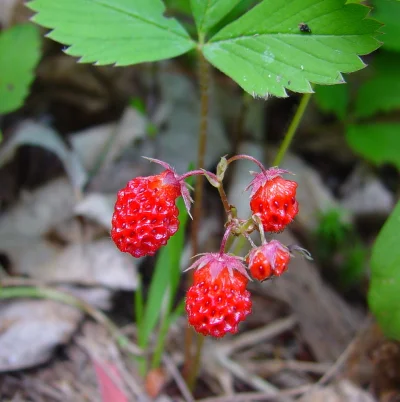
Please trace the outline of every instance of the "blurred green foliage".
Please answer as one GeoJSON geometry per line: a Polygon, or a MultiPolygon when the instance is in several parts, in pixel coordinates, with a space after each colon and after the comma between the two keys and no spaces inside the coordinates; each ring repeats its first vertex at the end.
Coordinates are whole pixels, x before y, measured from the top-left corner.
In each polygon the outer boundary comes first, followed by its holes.
{"type": "Polygon", "coordinates": [[[371,264],[371,281],[368,301],[371,309],[377,318],[382,328],[387,336],[396,339],[400,339],[400,234],[400,201],[396,207],[379,234],[372,251],[371,264]]]}
{"type": "Polygon", "coordinates": [[[41,57],[41,50],[40,52],[41,41],[38,27],[31,24],[16,25],[0,33],[0,114],[9,113],[21,107],[29,91],[29,88],[34,78],[34,71],[41,57]]]}
{"type": "MultiPolygon", "coordinates": [[[[399,119],[400,103],[400,2],[396,0],[372,0],[373,16],[384,23],[380,30],[386,34],[382,37],[383,47],[372,56],[369,69],[360,81],[360,76],[349,78],[349,85],[332,87],[317,87],[315,99],[321,110],[334,114],[342,122],[348,144],[356,153],[375,165],[390,163],[400,170],[400,123],[399,119]]],[[[369,292],[369,304],[387,336],[400,340],[400,249],[398,245],[400,241],[400,202],[381,231],[373,248],[371,263],[371,280],[369,292]]],[[[349,228],[339,224],[338,216],[333,213],[324,217],[318,230],[320,238],[323,256],[327,258],[330,252],[334,252],[335,248],[342,247],[345,258],[344,270],[346,282],[350,283],[362,275],[365,250],[357,240],[349,250],[346,238],[349,228]]]]}
{"type": "Polygon", "coordinates": [[[339,282],[342,287],[347,288],[357,283],[363,278],[365,271],[367,252],[354,226],[346,220],[346,212],[339,209],[332,209],[320,215],[319,224],[314,234],[315,244],[316,244],[315,251],[316,257],[321,261],[323,265],[336,266],[339,271],[339,282]],[[337,263],[332,260],[336,259],[337,263]]]}

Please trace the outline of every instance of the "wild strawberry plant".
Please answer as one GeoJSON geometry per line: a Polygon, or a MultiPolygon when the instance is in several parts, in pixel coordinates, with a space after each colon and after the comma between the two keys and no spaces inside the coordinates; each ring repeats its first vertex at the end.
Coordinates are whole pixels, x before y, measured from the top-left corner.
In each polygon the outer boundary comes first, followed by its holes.
{"type": "MultiPolygon", "coordinates": [[[[366,66],[359,56],[368,54],[380,46],[378,38],[380,23],[368,17],[369,7],[343,0],[264,0],[260,1],[214,0],[166,1],[166,4],[183,5],[186,11],[190,8],[196,29],[186,28],[177,19],[165,16],[165,4],[160,0],[32,0],[27,5],[36,12],[33,20],[46,28],[50,28],[49,37],[66,45],[65,52],[83,62],[107,65],[123,66],[172,58],[196,50],[199,56],[201,109],[202,116],[199,139],[198,169],[203,168],[204,153],[207,128],[207,111],[208,63],[227,75],[252,96],[266,99],[270,95],[286,97],[288,90],[308,94],[313,92],[312,84],[330,85],[344,83],[343,73],[351,73],[366,66]]],[[[291,251],[296,250],[264,240],[263,231],[281,231],[296,215],[298,208],[294,195],[297,187],[288,180],[282,182],[280,169],[267,170],[257,161],[262,171],[252,184],[251,206],[254,214],[251,219],[239,219],[228,203],[222,184],[224,170],[229,161],[223,159],[216,174],[199,170],[179,176],[162,161],[166,170],[158,176],[133,179],[119,194],[114,215],[112,236],[119,248],[136,256],[154,254],[177,230],[177,212],[174,201],[180,194],[185,200],[188,208],[190,197],[182,180],[191,175],[204,174],[213,186],[218,189],[227,214],[227,228],[219,253],[205,255],[195,262],[194,282],[188,293],[186,306],[191,324],[201,333],[222,337],[227,332],[236,332],[238,323],[249,313],[251,304],[245,289],[248,280],[247,271],[239,258],[229,254],[226,246],[232,236],[248,237],[253,230],[260,231],[262,244],[249,255],[250,270],[255,278],[264,279],[285,272],[291,251]],[[221,286],[229,289],[230,300],[221,293],[221,286]]],[[[279,163],[292,138],[310,96],[305,95],[277,159],[279,163]]],[[[201,180],[196,185],[193,233],[196,234],[201,197],[201,180]]]]}

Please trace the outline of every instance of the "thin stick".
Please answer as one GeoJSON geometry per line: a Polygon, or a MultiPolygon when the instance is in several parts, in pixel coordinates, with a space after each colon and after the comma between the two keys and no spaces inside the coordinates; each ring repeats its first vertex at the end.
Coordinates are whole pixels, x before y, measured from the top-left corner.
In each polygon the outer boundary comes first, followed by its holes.
{"type": "Polygon", "coordinates": [[[272,400],[275,401],[279,399],[279,397],[291,396],[295,396],[300,395],[307,391],[310,387],[309,385],[305,385],[296,388],[284,390],[272,395],[268,393],[260,392],[239,393],[235,395],[218,397],[214,397],[197,400],[196,402],[235,402],[260,401],[268,401],[272,400]]]}
{"type": "Polygon", "coordinates": [[[186,402],[194,402],[194,399],[191,393],[184,380],[179,371],[175,365],[172,359],[167,354],[163,354],[163,361],[167,369],[170,373],[174,379],[182,395],[186,402]]]}
{"type": "Polygon", "coordinates": [[[354,348],[357,343],[359,336],[368,326],[371,322],[370,316],[366,318],[361,328],[339,357],[328,371],[314,384],[312,386],[307,392],[306,396],[311,394],[320,386],[325,384],[332,379],[336,375],[339,370],[346,362],[354,348]]]}
{"type": "Polygon", "coordinates": [[[284,137],[284,139],[274,160],[273,166],[277,166],[281,163],[284,156],[289,147],[298,128],[305,111],[309,102],[311,98],[312,93],[303,94],[302,98],[294,116],[288,129],[284,137]]]}

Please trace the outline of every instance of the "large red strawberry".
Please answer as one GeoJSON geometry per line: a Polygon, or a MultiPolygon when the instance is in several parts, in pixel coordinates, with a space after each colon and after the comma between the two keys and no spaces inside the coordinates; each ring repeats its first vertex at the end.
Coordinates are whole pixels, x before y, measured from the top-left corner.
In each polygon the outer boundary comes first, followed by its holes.
{"type": "Polygon", "coordinates": [[[194,274],[194,282],[187,292],[186,297],[186,310],[188,314],[188,321],[194,328],[198,332],[204,335],[210,335],[216,337],[222,337],[228,333],[236,333],[238,330],[238,324],[245,319],[247,315],[251,313],[252,303],[250,299],[250,294],[246,289],[248,281],[248,275],[245,267],[238,257],[232,256],[227,254],[213,253],[207,253],[193,264],[189,269],[198,267],[194,274]]]}
{"type": "Polygon", "coordinates": [[[296,195],[297,183],[293,181],[282,178],[281,174],[290,172],[276,168],[272,168],[255,175],[255,177],[248,187],[252,187],[250,205],[252,212],[260,218],[264,231],[269,232],[280,232],[291,222],[297,214],[299,209],[296,195]]]}
{"type": "Polygon", "coordinates": [[[129,253],[136,258],[147,255],[153,255],[161,246],[165,245],[171,236],[175,234],[179,227],[178,210],[175,204],[176,198],[182,195],[189,213],[191,199],[188,190],[183,180],[179,178],[171,166],[158,160],[150,159],[162,165],[166,170],[157,175],[145,177],[137,177],[127,183],[125,188],[121,189],[118,193],[112,220],[111,237],[121,251],[129,253]]]}
{"type": "Polygon", "coordinates": [[[291,254],[288,248],[284,246],[277,240],[271,240],[271,241],[251,250],[248,257],[248,263],[250,272],[252,277],[258,280],[263,281],[273,276],[280,276],[287,270],[289,262],[290,262],[291,254]]]}

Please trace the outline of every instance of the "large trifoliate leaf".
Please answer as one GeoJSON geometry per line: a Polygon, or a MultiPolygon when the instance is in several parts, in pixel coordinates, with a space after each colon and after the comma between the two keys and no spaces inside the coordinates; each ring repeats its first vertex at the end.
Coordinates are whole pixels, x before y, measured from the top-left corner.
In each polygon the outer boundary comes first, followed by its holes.
{"type": "Polygon", "coordinates": [[[388,337],[400,340],[400,246],[400,202],[399,202],[379,234],[372,251],[371,264],[371,279],[368,299],[370,308],[375,315],[383,330],[388,337]]]}
{"type": "Polygon", "coordinates": [[[360,154],[370,161],[378,165],[385,163],[392,163],[400,170],[400,124],[390,123],[360,125],[349,125],[346,130],[346,137],[347,141],[354,151],[360,154]]]}
{"type": "Polygon", "coordinates": [[[214,65],[237,82],[242,88],[254,96],[265,97],[269,94],[287,97],[285,88],[298,92],[312,92],[310,82],[321,84],[334,84],[343,82],[341,72],[349,73],[360,69],[365,66],[358,56],[369,53],[379,47],[379,43],[375,37],[380,24],[374,20],[366,18],[369,11],[367,7],[355,4],[345,4],[344,0],[265,0],[240,18],[219,31],[203,48],[204,56],[214,65]]]}
{"type": "Polygon", "coordinates": [[[384,25],[381,30],[385,35],[382,36],[383,46],[385,48],[396,51],[400,51],[400,2],[397,0],[374,0],[373,2],[374,8],[373,17],[380,21],[384,23],[384,25]]]}
{"type": "Polygon", "coordinates": [[[34,78],[34,70],[41,57],[40,47],[41,43],[38,28],[30,24],[24,24],[22,25],[17,25],[5,31],[0,34],[0,114],[7,113],[19,108],[28,94],[29,87],[34,78]]]}
{"type": "Polygon", "coordinates": [[[197,27],[199,33],[206,33],[213,26],[217,23],[224,17],[238,4],[240,0],[191,0],[191,4],[193,15],[194,15],[197,27]]]}
{"type": "Polygon", "coordinates": [[[80,62],[95,62],[100,65],[115,64],[120,66],[171,58],[182,54],[196,46],[183,27],[175,19],[163,17],[165,7],[161,0],[35,0],[28,3],[30,8],[38,12],[33,19],[37,23],[54,30],[47,36],[70,47],[66,50],[67,54],[80,57],[80,62]]]}
{"type": "Polygon", "coordinates": [[[369,80],[362,84],[358,92],[355,107],[355,112],[358,117],[365,117],[370,116],[378,112],[388,112],[395,109],[400,109],[400,54],[385,52],[381,52],[375,59],[373,63],[375,70],[375,75],[369,80]]]}

